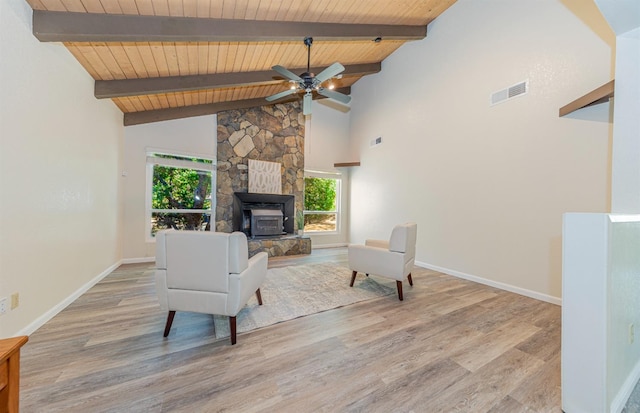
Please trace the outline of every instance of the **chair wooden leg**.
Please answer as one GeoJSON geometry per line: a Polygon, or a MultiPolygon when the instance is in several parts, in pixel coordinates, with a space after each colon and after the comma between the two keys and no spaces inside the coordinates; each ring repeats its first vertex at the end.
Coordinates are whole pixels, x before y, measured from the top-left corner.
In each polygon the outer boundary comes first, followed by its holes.
{"type": "Polygon", "coordinates": [[[165,327],[164,333],[164,337],[167,337],[169,334],[172,324],[176,311],[169,311],[165,327]]]}
{"type": "Polygon", "coordinates": [[[350,284],[350,287],[353,287],[355,280],[357,272],[358,271],[352,271],[352,276],[350,284]]]}
{"type": "Polygon", "coordinates": [[[403,301],[403,295],[402,286],[402,282],[400,281],[396,281],[397,285],[398,294],[400,302],[401,301],[403,301]]]}
{"type": "Polygon", "coordinates": [[[256,292],[256,297],[259,304],[260,305],[262,305],[263,304],[261,294],[260,289],[257,289],[256,292]]]}
{"type": "Polygon", "coordinates": [[[236,329],[236,318],[234,315],[233,317],[229,317],[230,331],[230,335],[231,343],[232,345],[236,344],[236,334],[237,336],[236,329]]]}
{"type": "Polygon", "coordinates": [[[413,283],[411,273],[408,274],[408,279],[410,286],[413,286],[413,283]]]}

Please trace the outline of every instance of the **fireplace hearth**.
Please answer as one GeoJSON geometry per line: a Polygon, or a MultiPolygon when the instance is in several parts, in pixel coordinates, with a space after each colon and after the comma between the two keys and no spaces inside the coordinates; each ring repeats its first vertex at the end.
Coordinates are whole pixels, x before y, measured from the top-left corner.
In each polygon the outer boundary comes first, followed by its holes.
{"type": "Polygon", "coordinates": [[[252,238],[261,237],[271,237],[294,234],[294,223],[295,197],[292,195],[286,195],[234,192],[233,211],[233,231],[243,231],[247,236],[252,238]]]}

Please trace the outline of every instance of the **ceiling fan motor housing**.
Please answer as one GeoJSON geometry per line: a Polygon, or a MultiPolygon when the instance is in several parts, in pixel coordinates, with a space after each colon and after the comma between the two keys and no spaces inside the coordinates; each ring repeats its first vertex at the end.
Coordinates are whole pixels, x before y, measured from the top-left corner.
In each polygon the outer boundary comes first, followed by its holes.
{"type": "Polygon", "coordinates": [[[305,72],[300,75],[300,77],[302,80],[302,84],[304,89],[312,89],[315,87],[314,82],[315,78],[315,74],[309,72],[305,72]]]}

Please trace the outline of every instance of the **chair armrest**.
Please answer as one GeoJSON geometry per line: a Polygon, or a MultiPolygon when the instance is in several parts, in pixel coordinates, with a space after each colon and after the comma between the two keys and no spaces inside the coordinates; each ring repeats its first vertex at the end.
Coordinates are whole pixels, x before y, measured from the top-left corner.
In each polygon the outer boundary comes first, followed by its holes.
{"type": "Polygon", "coordinates": [[[403,280],[405,267],[404,254],[391,251],[381,248],[359,245],[348,245],[348,252],[349,267],[353,271],[363,272],[368,274],[381,275],[393,278],[399,280],[403,280]]]}
{"type": "Polygon", "coordinates": [[[389,249],[389,241],[386,240],[368,239],[366,240],[365,241],[365,246],[377,247],[378,248],[389,249]]]}
{"type": "Polygon", "coordinates": [[[250,298],[263,283],[266,278],[268,261],[268,254],[261,251],[248,260],[248,267],[242,272],[238,274],[229,274],[230,288],[227,303],[227,315],[235,316],[250,298]]]}

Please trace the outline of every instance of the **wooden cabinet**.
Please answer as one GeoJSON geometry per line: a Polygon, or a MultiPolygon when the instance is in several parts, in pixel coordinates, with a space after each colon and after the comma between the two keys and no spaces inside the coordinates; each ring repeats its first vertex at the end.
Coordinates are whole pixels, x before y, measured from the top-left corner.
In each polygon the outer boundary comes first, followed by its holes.
{"type": "Polygon", "coordinates": [[[19,386],[20,364],[20,348],[28,341],[28,337],[24,336],[14,338],[0,339],[0,413],[18,413],[19,409],[19,386]]]}

